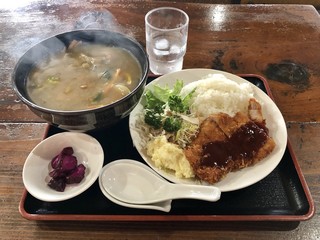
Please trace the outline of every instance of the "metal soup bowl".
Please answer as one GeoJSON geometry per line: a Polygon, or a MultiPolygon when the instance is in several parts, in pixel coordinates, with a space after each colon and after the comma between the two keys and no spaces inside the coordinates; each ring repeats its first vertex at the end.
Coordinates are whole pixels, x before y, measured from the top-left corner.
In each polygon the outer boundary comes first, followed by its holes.
{"type": "Polygon", "coordinates": [[[147,78],[149,69],[149,64],[147,55],[142,46],[134,40],[122,34],[103,30],[80,30],[76,31],[66,32],[47,39],[30,48],[19,60],[14,69],[12,77],[13,87],[16,93],[23,103],[27,105],[31,111],[49,123],[57,127],[65,130],[82,132],[109,127],[113,125],[122,119],[129,115],[140,99],[143,93],[147,78]],[[27,90],[27,85],[28,77],[33,68],[47,59],[63,51],[74,40],[81,41],[86,43],[101,44],[108,46],[124,48],[134,55],[139,62],[142,72],[142,76],[137,86],[125,97],[113,103],[97,108],[85,110],[68,111],[64,111],[49,109],[38,105],[33,102],[28,95],[27,90]]]}

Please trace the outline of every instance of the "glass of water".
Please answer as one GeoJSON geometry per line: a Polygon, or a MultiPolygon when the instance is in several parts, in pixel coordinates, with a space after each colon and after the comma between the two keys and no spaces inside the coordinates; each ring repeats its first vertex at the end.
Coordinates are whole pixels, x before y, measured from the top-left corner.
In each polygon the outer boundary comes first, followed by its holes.
{"type": "Polygon", "coordinates": [[[155,74],[160,75],[176,71],[181,70],[183,65],[183,59],[186,52],[189,18],[185,12],[179,9],[170,7],[162,7],[151,10],[145,15],[146,38],[146,48],[150,63],[150,70],[155,74]]]}

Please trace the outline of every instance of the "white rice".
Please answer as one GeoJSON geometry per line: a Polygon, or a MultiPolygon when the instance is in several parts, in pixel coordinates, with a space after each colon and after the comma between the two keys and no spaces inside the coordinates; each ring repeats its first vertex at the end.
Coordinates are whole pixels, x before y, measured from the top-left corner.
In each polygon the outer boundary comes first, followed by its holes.
{"type": "Polygon", "coordinates": [[[191,83],[184,86],[181,92],[181,96],[185,96],[191,91],[196,88],[191,101],[191,105],[190,109],[192,114],[197,117],[201,118],[205,118],[212,114],[218,113],[222,112],[228,114],[233,117],[237,112],[242,112],[246,113],[248,108],[249,99],[254,97],[254,93],[252,88],[249,83],[237,83],[227,78],[221,74],[211,74],[200,80],[191,83]]]}

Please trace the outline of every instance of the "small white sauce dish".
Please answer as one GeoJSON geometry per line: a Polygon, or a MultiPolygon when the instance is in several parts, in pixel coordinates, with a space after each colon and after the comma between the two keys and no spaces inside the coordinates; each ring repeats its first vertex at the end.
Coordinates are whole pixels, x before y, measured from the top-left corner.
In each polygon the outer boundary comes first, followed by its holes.
{"type": "Polygon", "coordinates": [[[84,133],[70,132],[63,132],[51,136],[43,140],[31,151],[26,160],[23,169],[22,176],[24,185],[26,189],[31,195],[40,200],[48,202],[54,202],[63,201],[74,197],[82,193],[90,187],[98,178],[104,162],[104,152],[99,142],[94,138],[84,133]],[[73,155],[77,158],[78,164],[82,164],[86,167],[84,180],[77,184],[67,184],[64,191],[60,192],[50,188],[48,184],[51,178],[49,175],[51,168],[51,159],[61,152],[64,147],[72,147],[74,151],[73,155]]]}

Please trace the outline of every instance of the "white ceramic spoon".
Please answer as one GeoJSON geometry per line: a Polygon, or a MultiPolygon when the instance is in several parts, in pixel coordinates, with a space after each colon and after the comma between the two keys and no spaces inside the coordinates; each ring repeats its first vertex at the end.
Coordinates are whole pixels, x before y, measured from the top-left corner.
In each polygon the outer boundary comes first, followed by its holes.
{"type": "Polygon", "coordinates": [[[112,197],[124,202],[132,204],[149,204],[175,199],[195,199],[215,202],[220,199],[221,192],[218,188],[211,186],[177,184],[175,184],[168,182],[156,174],[146,165],[133,160],[118,160],[107,164],[104,168],[104,188],[112,197]]]}
{"type": "Polygon", "coordinates": [[[104,167],[101,172],[99,178],[99,185],[101,190],[105,197],[106,197],[112,202],[121,206],[127,207],[129,208],[144,209],[148,209],[161,211],[166,212],[170,212],[171,208],[171,204],[172,200],[170,200],[159,202],[152,204],[143,204],[145,205],[139,204],[132,204],[124,202],[121,201],[113,197],[106,191],[105,186],[108,182],[109,181],[105,181],[105,177],[106,179],[107,177],[104,170],[105,170],[105,167],[104,167]]]}

